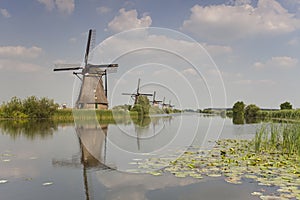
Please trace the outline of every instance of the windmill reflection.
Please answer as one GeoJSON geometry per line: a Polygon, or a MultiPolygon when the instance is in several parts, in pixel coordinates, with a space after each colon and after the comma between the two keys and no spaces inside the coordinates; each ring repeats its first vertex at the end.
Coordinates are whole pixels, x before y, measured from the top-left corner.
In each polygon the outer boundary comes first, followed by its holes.
{"type": "Polygon", "coordinates": [[[83,171],[83,178],[86,200],[90,200],[93,195],[91,195],[90,187],[89,185],[88,170],[91,169],[106,170],[111,168],[105,165],[106,159],[106,150],[107,136],[108,126],[107,124],[101,125],[85,124],[81,124],[75,128],[79,143],[80,151],[77,155],[72,156],[72,159],[68,159],[60,160],[53,159],[52,162],[53,166],[78,168],[82,167],[83,171]]]}
{"type": "MultiPolygon", "coordinates": [[[[112,174],[118,175],[118,179],[114,176],[114,181],[122,179],[122,176],[135,180],[136,179],[141,181],[138,175],[125,175],[114,170],[118,168],[118,164],[117,162],[120,157],[112,152],[114,148],[109,138],[109,131],[110,125],[113,131],[113,127],[116,124],[107,125],[109,124],[99,124],[92,120],[93,121],[85,121],[78,123],[77,121],[75,130],[78,140],[80,151],[70,159],[57,160],[53,158],[52,162],[53,166],[62,167],[82,168],[82,173],[86,200],[89,200],[94,197],[94,190],[91,188],[96,187],[90,182],[94,179],[90,176],[96,172],[105,170],[108,174],[112,174]]],[[[172,117],[149,117],[141,120],[134,120],[129,124],[125,123],[127,126],[134,125],[134,133],[136,136],[136,145],[139,152],[146,152],[150,149],[147,147],[147,142],[154,143],[152,139],[149,140],[149,137],[157,136],[155,134],[156,126],[164,128],[166,120],[168,123],[172,117]]],[[[128,145],[134,144],[134,141],[129,141],[128,145]]],[[[118,134],[114,132],[110,136],[118,134]]],[[[106,186],[107,183],[101,183],[106,186]]]]}

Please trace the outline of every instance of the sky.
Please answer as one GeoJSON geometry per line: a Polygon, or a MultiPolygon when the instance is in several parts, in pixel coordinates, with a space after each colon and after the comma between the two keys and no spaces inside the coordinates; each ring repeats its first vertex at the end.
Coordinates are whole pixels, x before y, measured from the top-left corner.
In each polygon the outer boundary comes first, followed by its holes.
{"type": "Polygon", "coordinates": [[[165,99],[179,108],[231,107],[237,101],[243,101],[247,104],[255,104],[263,108],[278,108],[281,103],[288,101],[296,108],[300,108],[300,95],[298,88],[300,84],[300,0],[191,0],[187,1],[177,0],[134,0],[130,1],[118,0],[99,1],[95,0],[25,0],[0,0],[0,92],[0,102],[7,101],[14,96],[25,98],[32,95],[51,98],[60,104],[65,103],[70,107],[75,98],[80,82],[71,72],[53,72],[54,63],[81,63],[84,56],[88,29],[96,29],[96,47],[90,61],[99,64],[115,62],[119,64],[118,72],[109,74],[108,90],[110,106],[134,102],[129,97],[120,94],[124,92],[134,92],[137,84],[137,79],[141,78],[142,92],[149,93],[157,92],[157,100],[165,99]]]}

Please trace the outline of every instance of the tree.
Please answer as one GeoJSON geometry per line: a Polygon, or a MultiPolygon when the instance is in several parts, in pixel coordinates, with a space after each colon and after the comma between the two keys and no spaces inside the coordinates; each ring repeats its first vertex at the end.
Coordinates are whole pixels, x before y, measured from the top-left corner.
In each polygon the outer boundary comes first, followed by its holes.
{"type": "Polygon", "coordinates": [[[245,105],[243,101],[239,101],[235,103],[232,110],[233,114],[233,123],[236,124],[244,124],[244,113],[245,105]]]}
{"type": "Polygon", "coordinates": [[[258,120],[258,113],[260,110],[260,108],[254,104],[249,104],[251,105],[246,106],[245,111],[245,117],[246,123],[256,123],[258,120]]]}
{"type": "Polygon", "coordinates": [[[39,99],[34,96],[30,96],[32,97],[28,97],[22,101],[18,98],[14,96],[11,100],[6,103],[2,103],[1,113],[1,117],[8,118],[28,118],[35,119],[50,118],[58,108],[58,104],[54,103],[53,99],[43,98],[39,99]]]}
{"type": "Polygon", "coordinates": [[[280,103],[280,108],[281,110],[288,109],[292,109],[292,104],[289,102],[285,102],[281,104],[280,103]]]}
{"type": "Polygon", "coordinates": [[[141,95],[142,96],[138,96],[137,102],[138,103],[134,105],[132,109],[133,111],[137,111],[139,113],[139,117],[149,116],[147,115],[149,115],[150,103],[149,98],[148,100],[147,96],[141,95]]]}

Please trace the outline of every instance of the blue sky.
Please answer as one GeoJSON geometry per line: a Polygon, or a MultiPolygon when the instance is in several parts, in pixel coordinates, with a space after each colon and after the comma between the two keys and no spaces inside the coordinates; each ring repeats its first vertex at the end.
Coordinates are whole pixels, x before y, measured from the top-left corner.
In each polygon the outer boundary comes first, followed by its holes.
{"type": "MultiPolygon", "coordinates": [[[[25,1],[9,0],[0,0],[0,7],[0,81],[1,101],[7,101],[13,96],[24,98],[31,95],[53,97],[57,102],[71,104],[74,79],[71,73],[52,73],[54,63],[69,62],[81,62],[83,57],[86,43],[86,32],[91,28],[97,31],[97,44],[102,41],[120,32],[134,28],[151,27],[158,27],[172,29],[180,32],[191,38],[190,43],[199,42],[209,53],[218,68],[199,70],[214,93],[223,93],[218,90],[213,91],[215,87],[214,76],[221,74],[223,79],[226,92],[220,96],[212,94],[213,101],[209,100],[209,92],[205,91],[204,86],[198,86],[192,70],[188,67],[180,69],[176,67],[176,63],[168,63],[171,67],[182,72],[195,90],[198,102],[190,101],[188,90],[181,81],[170,78],[170,73],[160,74],[161,79],[152,79],[148,76],[140,74],[121,78],[126,73],[133,70],[128,63],[128,59],[121,60],[119,72],[111,76],[109,84],[110,91],[115,91],[114,95],[109,94],[111,105],[122,103],[128,103],[128,97],[120,97],[117,93],[133,91],[139,75],[142,79],[142,83],[146,84],[144,90],[150,92],[153,88],[146,88],[147,84],[169,79],[165,84],[165,88],[174,88],[175,96],[169,95],[162,89],[158,93],[158,98],[165,96],[182,107],[201,108],[213,106],[218,107],[231,106],[238,100],[242,100],[247,104],[254,103],[261,107],[267,107],[278,108],[280,103],[288,100],[296,107],[300,107],[300,96],[298,88],[300,84],[300,0],[220,0],[210,1],[206,0],[190,1],[175,0],[169,1],[144,0],[134,1],[110,0],[106,1],[90,0],[81,1],[73,0],[29,0],[25,1]]],[[[160,65],[149,68],[140,68],[140,70],[152,70],[153,74],[159,74],[160,65]]],[[[176,46],[180,41],[171,40],[167,35],[164,41],[173,41],[171,45],[176,46]]],[[[187,55],[193,55],[194,48],[181,52],[187,55]]],[[[108,51],[118,51],[118,43],[117,44],[108,51]]],[[[128,45],[133,45],[139,40],[131,40],[128,45]]]]}

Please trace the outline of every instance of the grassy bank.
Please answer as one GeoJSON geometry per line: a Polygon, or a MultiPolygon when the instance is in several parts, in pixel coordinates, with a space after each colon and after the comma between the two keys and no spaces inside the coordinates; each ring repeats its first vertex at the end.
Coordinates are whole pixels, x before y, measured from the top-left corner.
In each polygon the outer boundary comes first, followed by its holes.
{"type": "Polygon", "coordinates": [[[108,123],[125,122],[131,119],[137,119],[138,117],[138,113],[134,111],[130,111],[130,112],[126,111],[122,111],[102,110],[82,110],[64,109],[60,109],[62,110],[57,110],[54,114],[51,119],[54,121],[63,122],[72,122],[75,120],[92,120],[96,117],[98,121],[108,123]]]}
{"type": "Polygon", "coordinates": [[[270,111],[264,111],[262,110],[258,112],[258,117],[264,120],[270,119],[287,120],[296,121],[300,121],[300,109],[292,110],[291,108],[290,110],[286,110],[270,111]]]}

